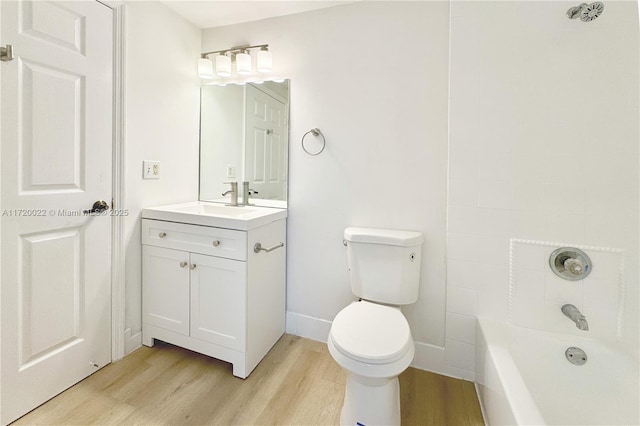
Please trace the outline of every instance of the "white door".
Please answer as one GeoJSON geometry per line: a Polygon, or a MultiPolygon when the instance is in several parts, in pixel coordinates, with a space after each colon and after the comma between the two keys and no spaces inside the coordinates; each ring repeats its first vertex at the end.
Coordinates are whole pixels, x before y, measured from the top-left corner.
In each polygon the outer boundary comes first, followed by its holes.
{"type": "Polygon", "coordinates": [[[1,279],[1,423],[7,424],[110,362],[111,216],[84,216],[81,210],[90,208],[97,199],[112,202],[112,151],[113,17],[111,9],[95,1],[1,1],[0,45],[13,45],[14,60],[0,63],[1,101],[1,245],[2,264],[1,279]]]}
{"type": "Polygon", "coordinates": [[[286,111],[285,104],[248,83],[246,88],[245,171],[245,179],[250,182],[250,187],[259,192],[254,198],[285,200],[286,192],[286,176],[287,134],[286,111]]]}

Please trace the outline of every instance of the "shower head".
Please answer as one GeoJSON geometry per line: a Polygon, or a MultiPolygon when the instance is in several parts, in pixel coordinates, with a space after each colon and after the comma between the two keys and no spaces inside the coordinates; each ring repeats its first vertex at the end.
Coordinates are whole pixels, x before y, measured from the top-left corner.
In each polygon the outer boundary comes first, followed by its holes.
{"type": "Polygon", "coordinates": [[[570,8],[567,12],[567,16],[571,19],[577,19],[578,17],[584,22],[589,22],[594,20],[599,17],[602,13],[604,9],[603,3],[599,2],[594,2],[589,4],[583,3],[578,6],[570,8]]]}

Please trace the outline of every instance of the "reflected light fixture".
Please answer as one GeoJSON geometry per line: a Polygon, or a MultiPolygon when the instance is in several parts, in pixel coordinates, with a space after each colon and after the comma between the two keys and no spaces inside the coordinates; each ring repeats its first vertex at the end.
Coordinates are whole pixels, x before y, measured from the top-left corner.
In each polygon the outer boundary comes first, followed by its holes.
{"type": "Polygon", "coordinates": [[[226,78],[232,76],[232,63],[235,63],[235,71],[238,75],[245,76],[251,75],[253,70],[252,65],[252,57],[250,53],[252,49],[257,49],[256,60],[256,69],[258,73],[268,73],[272,72],[272,55],[267,44],[262,45],[244,46],[234,47],[227,49],[202,53],[198,63],[198,72],[201,79],[212,79],[218,77],[226,78]],[[215,54],[215,66],[207,56],[215,54]]]}

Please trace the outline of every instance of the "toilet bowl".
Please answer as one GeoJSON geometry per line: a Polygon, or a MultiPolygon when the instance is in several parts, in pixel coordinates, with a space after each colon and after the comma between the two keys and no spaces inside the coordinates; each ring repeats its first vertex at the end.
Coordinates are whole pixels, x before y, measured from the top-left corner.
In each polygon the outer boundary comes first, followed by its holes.
{"type": "Polygon", "coordinates": [[[398,308],[363,301],[352,304],[340,311],[333,321],[328,340],[328,348],[333,358],[348,374],[344,401],[340,421],[341,425],[372,425],[377,424],[400,425],[400,398],[398,376],[410,365],[414,355],[414,346],[408,323],[398,308]]]}
{"type": "Polygon", "coordinates": [[[334,318],[327,342],[329,351],[334,359],[348,373],[340,424],[345,425],[400,425],[400,394],[398,377],[412,362],[415,350],[409,326],[399,307],[417,302],[420,274],[421,252],[423,240],[422,233],[411,231],[351,227],[344,230],[344,238],[347,248],[347,261],[352,292],[361,299],[341,310],[334,318]]]}

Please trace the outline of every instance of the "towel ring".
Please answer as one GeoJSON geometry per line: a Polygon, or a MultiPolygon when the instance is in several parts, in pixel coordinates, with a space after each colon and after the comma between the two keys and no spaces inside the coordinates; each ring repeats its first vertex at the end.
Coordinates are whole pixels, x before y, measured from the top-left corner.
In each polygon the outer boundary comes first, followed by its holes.
{"type": "Polygon", "coordinates": [[[308,154],[314,156],[319,155],[324,150],[326,145],[326,141],[324,136],[320,130],[319,128],[312,128],[312,129],[305,133],[302,138],[301,143],[303,150],[308,154]],[[314,136],[318,136],[322,137],[322,147],[318,152],[314,153],[311,152],[306,149],[304,145],[305,137],[310,133],[314,136]]]}

